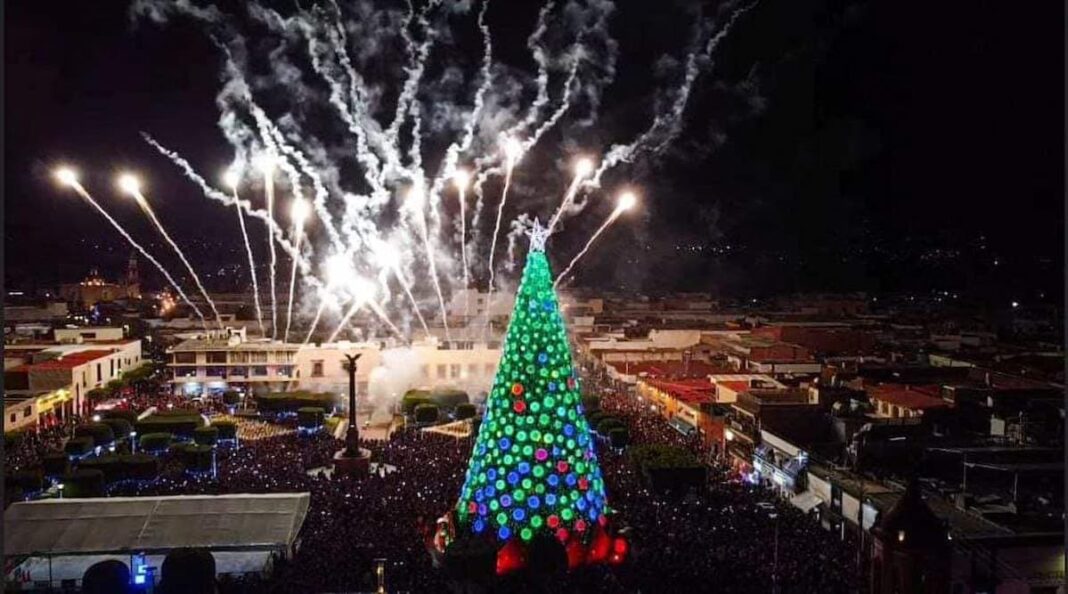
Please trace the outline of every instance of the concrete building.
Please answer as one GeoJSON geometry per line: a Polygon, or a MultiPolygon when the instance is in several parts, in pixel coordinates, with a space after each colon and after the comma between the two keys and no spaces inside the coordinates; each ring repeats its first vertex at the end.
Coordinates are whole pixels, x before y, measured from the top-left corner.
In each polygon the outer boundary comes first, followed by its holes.
{"type": "Polygon", "coordinates": [[[304,345],[263,340],[248,340],[244,331],[232,328],[222,332],[214,332],[187,339],[167,350],[174,392],[191,396],[230,389],[259,393],[299,390],[342,393],[348,390],[348,374],[342,365],[345,355],[361,354],[356,377],[359,392],[377,397],[399,396],[409,389],[425,387],[452,387],[465,390],[476,400],[490,390],[500,356],[500,347],[491,348],[484,343],[473,344],[466,348],[447,348],[433,339],[406,347],[386,348],[381,343],[358,343],[342,342],[304,345]]]}
{"type": "Polygon", "coordinates": [[[19,344],[5,345],[5,430],[19,429],[39,424],[44,424],[89,412],[87,393],[121,377],[126,372],[143,364],[140,340],[111,340],[101,339],[77,343],[19,344]]]}

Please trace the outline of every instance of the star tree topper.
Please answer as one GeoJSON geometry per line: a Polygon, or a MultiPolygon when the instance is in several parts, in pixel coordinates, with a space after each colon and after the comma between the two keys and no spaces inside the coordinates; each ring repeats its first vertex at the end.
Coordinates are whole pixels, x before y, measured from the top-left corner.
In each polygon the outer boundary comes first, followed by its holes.
{"type": "Polygon", "coordinates": [[[530,250],[545,252],[545,244],[550,235],[550,230],[541,225],[539,220],[536,217],[531,227],[527,233],[530,239],[530,250]]]}

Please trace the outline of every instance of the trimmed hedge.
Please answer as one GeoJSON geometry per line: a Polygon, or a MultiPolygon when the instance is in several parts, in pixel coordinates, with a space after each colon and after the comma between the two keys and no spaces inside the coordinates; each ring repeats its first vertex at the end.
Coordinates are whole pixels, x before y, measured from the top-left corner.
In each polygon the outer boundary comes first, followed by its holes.
{"type": "Polygon", "coordinates": [[[422,404],[415,407],[414,417],[416,422],[421,424],[426,423],[433,423],[437,421],[439,417],[439,409],[437,405],[431,404],[422,404]]]}
{"type": "Polygon", "coordinates": [[[628,457],[642,475],[646,483],[655,491],[662,493],[683,493],[694,487],[698,487],[706,480],[707,470],[690,451],[681,447],[656,444],[631,447],[628,452],[628,457]]]}
{"type": "Polygon", "coordinates": [[[22,470],[14,473],[11,478],[11,482],[12,486],[22,489],[23,492],[35,492],[44,489],[44,475],[38,470],[22,470]]]}
{"type": "Polygon", "coordinates": [[[114,435],[118,439],[123,439],[128,438],[129,434],[133,431],[133,427],[131,423],[125,419],[121,418],[105,418],[100,422],[111,428],[114,435]]]}
{"type": "Polygon", "coordinates": [[[161,463],[156,457],[146,454],[133,454],[120,456],[123,469],[124,478],[138,480],[152,480],[158,477],[160,473],[161,463]]]}
{"type": "Polygon", "coordinates": [[[342,422],[343,418],[338,416],[332,416],[325,419],[324,424],[326,431],[332,435],[337,430],[337,426],[342,422]]]}
{"type": "Polygon", "coordinates": [[[293,412],[305,407],[316,407],[325,410],[333,410],[338,400],[337,395],[330,393],[313,393],[305,391],[293,391],[291,392],[273,393],[254,396],[258,409],[263,412],[293,412]]]}
{"type": "Polygon", "coordinates": [[[69,455],[78,456],[84,455],[93,450],[94,445],[94,441],[92,437],[76,437],[67,441],[64,447],[64,452],[69,455]]]}
{"type": "Polygon", "coordinates": [[[100,470],[92,469],[79,469],[60,478],[60,483],[64,486],[63,493],[63,497],[72,498],[102,497],[104,493],[105,482],[104,475],[100,470]]]}
{"type": "Polygon", "coordinates": [[[626,428],[625,423],[617,417],[607,416],[609,417],[604,417],[599,420],[596,426],[596,432],[601,435],[607,436],[612,429],[622,428],[626,428]]]}
{"type": "Polygon", "coordinates": [[[207,446],[212,446],[216,444],[218,440],[219,430],[213,426],[207,426],[205,427],[200,427],[194,430],[193,437],[196,444],[207,446]]]}
{"type": "Polygon", "coordinates": [[[6,449],[11,449],[18,445],[23,440],[26,435],[26,430],[18,430],[20,431],[4,432],[4,443],[6,449]]]}
{"type": "Polygon", "coordinates": [[[93,439],[94,447],[107,446],[115,441],[115,433],[109,425],[102,423],[91,423],[87,425],[78,426],[75,431],[75,437],[88,437],[93,439]]]}
{"type": "Polygon", "coordinates": [[[237,435],[237,426],[235,422],[229,421],[220,421],[210,425],[218,430],[218,439],[222,440],[225,439],[236,439],[237,435]]]}
{"type": "Polygon", "coordinates": [[[312,429],[323,425],[325,412],[322,408],[316,407],[303,407],[297,410],[298,422],[298,426],[307,429],[312,429]]]}
{"type": "Polygon", "coordinates": [[[456,419],[461,420],[473,418],[477,415],[477,407],[473,404],[467,403],[458,404],[455,410],[455,415],[456,419]]]}
{"type": "Polygon", "coordinates": [[[163,451],[169,448],[173,439],[172,434],[168,433],[159,432],[157,433],[150,433],[140,436],[140,440],[139,444],[142,449],[146,451],[155,452],[163,451]]]}
{"type": "Polygon", "coordinates": [[[427,390],[410,390],[402,397],[401,404],[402,412],[407,415],[413,413],[419,405],[432,404],[444,410],[450,411],[461,405],[469,402],[468,394],[464,391],[451,389],[438,389],[433,391],[427,390]]]}
{"type": "Polygon", "coordinates": [[[156,413],[137,422],[135,426],[138,434],[161,433],[169,433],[180,436],[188,437],[192,436],[194,431],[205,424],[204,419],[198,414],[184,410],[156,413]]]}
{"type": "Polygon", "coordinates": [[[111,392],[104,388],[95,388],[90,390],[85,393],[85,397],[91,401],[101,400],[105,400],[111,397],[111,392]]]}
{"type": "Polygon", "coordinates": [[[237,406],[240,402],[240,394],[237,392],[232,390],[228,390],[222,393],[222,400],[225,405],[230,406],[237,406]]]}
{"type": "Polygon", "coordinates": [[[77,466],[78,470],[99,470],[102,474],[106,483],[111,483],[122,479],[122,470],[120,457],[116,455],[105,455],[86,459],[81,461],[77,466]]]}
{"type": "Polygon", "coordinates": [[[212,448],[204,445],[188,444],[179,447],[178,451],[181,461],[187,470],[198,471],[209,471],[212,466],[212,448]]]}
{"type": "Polygon", "coordinates": [[[139,416],[137,412],[129,409],[113,409],[102,412],[102,417],[106,423],[108,419],[123,419],[129,423],[132,427],[137,421],[139,416]]]}
{"type": "Polygon", "coordinates": [[[614,427],[608,431],[607,435],[613,448],[626,448],[630,443],[630,437],[629,430],[625,427],[614,427]]]}
{"type": "Polygon", "coordinates": [[[429,392],[421,391],[411,390],[402,397],[401,404],[401,409],[403,414],[408,415],[413,414],[417,406],[433,404],[429,396],[429,392]]]}
{"type": "Polygon", "coordinates": [[[54,452],[42,455],[42,469],[46,476],[59,476],[70,472],[70,463],[69,458],[64,452],[54,452]]]}

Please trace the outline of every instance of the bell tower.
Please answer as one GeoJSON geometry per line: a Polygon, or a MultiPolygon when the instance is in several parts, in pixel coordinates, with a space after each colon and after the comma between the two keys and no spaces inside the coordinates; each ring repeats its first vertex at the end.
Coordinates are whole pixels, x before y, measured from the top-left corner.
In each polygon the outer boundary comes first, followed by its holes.
{"type": "Polygon", "coordinates": [[[126,297],[132,299],[137,299],[141,298],[139,275],[136,254],[132,251],[128,261],[125,282],[126,297]]]}

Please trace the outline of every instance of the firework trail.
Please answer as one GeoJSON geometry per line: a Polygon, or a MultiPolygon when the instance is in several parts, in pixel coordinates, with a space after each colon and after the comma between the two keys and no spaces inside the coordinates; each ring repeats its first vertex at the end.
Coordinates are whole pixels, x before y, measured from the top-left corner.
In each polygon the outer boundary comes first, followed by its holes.
{"type": "MultiPolygon", "coordinates": [[[[304,224],[310,213],[310,207],[304,199],[299,197],[294,199],[291,208],[291,218],[293,222],[293,230],[295,250],[299,253],[304,232],[304,224]]],[[[291,274],[289,285],[288,299],[285,330],[283,336],[283,342],[287,342],[291,323],[298,265],[298,258],[291,258],[291,274]]]]}
{"type": "Polygon", "coordinates": [[[507,161],[505,181],[494,227],[488,261],[489,275],[488,291],[492,292],[494,287],[495,268],[494,263],[494,257],[502,219],[514,168],[522,153],[522,144],[514,138],[509,137],[504,140],[503,145],[507,161]]]}
{"type": "MultiPolygon", "coordinates": [[[[269,250],[269,277],[271,304],[271,312],[272,340],[277,339],[277,305],[276,282],[277,255],[273,235],[268,231],[267,239],[269,250]]],[[[266,202],[266,212],[272,226],[276,223],[273,215],[274,203],[273,163],[270,161],[271,157],[265,157],[260,163],[260,168],[264,175],[266,202]]]]}
{"type": "Polygon", "coordinates": [[[655,153],[660,152],[676,138],[682,126],[682,119],[695,81],[700,71],[701,60],[709,60],[721,41],[727,36],[738,18],[756,6],[757,2],[753,2],[738,9],[731,14],[723,28],[710,38],[703,48],[690,52],[687,56],[683,83],[676,92],[669,111],[665,114],[657,114],[649,128],[629,144],[612,146],[591,179],[583,185],[589,188],[599,188],[603,174],[621,163],[631,163],[643,152],[655,153]]]}
{"type": "Polygon", "coordinates": [[[125,229],[100,206],[80,183],[71,178],[60,180],[72,187],[76,192],[88,202],[136,249],[160,271],[186,304],[190,306],[199,318],[204,330],[208,330],[206,319],[198,307],[193,303],[166,269],[137,242],[133,239],[125,229]]]}
{"type": "Polygon", "coordinates": [[[259,288],[254,257],[237,191],[238,179],[235,174],[233,175],[227,174],[226,184],[231,187],[239,221],[241,231],[248,259],[250,273],[254,295],[254,304],[261,336],[266,336],[265,329],[263,323],[263,315],[260,300],[259,288]]]}
{"type": "Polygon", "coordinates": [[[172,247],[189,273],[214,314],[216,323],[219,329],[223,328],[221,318],[215,304],[200,279],[183,252],[164,227],[140,189],[137,179],[127,174],[120,177],[119,181],[121,189],[131,195],[145,214],[149,217],[167,243],[172,247]]]}
{"type": "Polygon", "coordinates": [[[593,163],[589,159],[583,158],[576,163],[576,169],[575,176],[557,210],[554,214],[546,228],[546,232],[551,235],[554,230],[556,225],[561,217],[573,200],[577,192],[584,177],[589,174],[593,169],[593,163]]]}
{"type": "Polygon", "coordinates": [[[593,234],[582,249],[571,261],[567,266],[554,281],[554,289],[561,281],[574,267],[581,258],[586,254],[597,239],[619,216],[632,207],[636,203],[633,194],[626,193],[622,196],[617,206],[605,221],[593,234]]]}
{"type": "MultiPolygon", "coordinates": [[[[273,235],[275,242],[292,257],[297,258],[301,263],[301,270],[310,269],[310,264],[303,256],[285,237],[284,231],[265,211],[253,209],[248,201],[235,200],[230,196],[211,187],[203,177],[197,173],[189,163],[176,153],[165,148],[156,141],[150,135],[142,133],[145,140],[159,152],[181,169],[184,175],[201,189],[205,197],[218,202],[226,206],[235,206],[243,211],[247,215],[261,220],[267,228],[269,235],[273,235]]],[[[316,287],[322,284],[313,277],[309,276],[305,280],[316,287]]]]}
{"type": "Polygon", "coordinates": [[[447,340],[452,341],[448,324],[447,313],[443,293],[438,278],[435,260],[435,254],[430,241],[425,212],[425,196],[422,189],[418,187],[414,187],[409,190],[407,206],[416,222],[416,226],[421,236],[426,251],[429,268],[429,275],[434,287],[439,303],[442,320],[447,340]]]}
{"type": "Polygon", "coordinates": [[[326,306],[326,298],[321,298],[320,302],[309,328],[308,332],[302,343],[302,346],[306,346],[311,340],[317,327],[323,312],[326,306]]]}
{"type": "Polygon", "coordinates": [[[365,305],[365,302],[360,300],[354,300],[353,304],[349,308],[339,322],[327,340],[328,344],[335,342],[338,336],[347,326],[352,317],[365,305]]]}
{"type": "MultiPolygon", "coordinates": [[[[537,72],[493,63],[493,41],[487,21],[488,2],[409,2],[399,8],[363,0],[342,4],[335,0],[287,9],[268,8],[256,1],[242,3],[233,16],[213,6],[201,8],[184,1],[134,0],[133,13],[161,24],[178,14],[200,22],[224,55],[223,85],[217,97],[220,130],[234,149],[236,163],[270,155],[297,200],[310,180],[310,201],[331,254],[344,254],[354,271],[376,272],[386,294],[379,301],[356,294],[352,306],[366,307],[395,333],[396,329],[383,308],[399,306],[389,296],[389,275],[395,276],[425,332],[430,332],[419,306],[434,292],[447,338],[451,338],[445,299],[462,282],[465,290],[482,279],[470,277],[488,255],[488,292],[497,291],[496,252],[509,200],[524,210],[532,206],[526,185],[511,186],[516,164],[559,131],[568,153],[586,143],[594,151],[605,131],[587,129],[596,121],[602,96],[615,77],[618,45],[608,31],[614,3],[601,0],[547,1],[525,43],[537,72]],[[459,18],[474,20],[482,41],[481,60],[462,51],[451,25],[459,18]],[[482,217],[483,185],[491,176],[504,179],[492,226],[482,217]],[[339,118],[341,135],[321,131],[322,113],[339,118]],[[459,213],[443,206],[450,183],[458,189],[459,213]],[[442,233],[446,216],[460,244],[455,252],[442,233]],[[420,188],[418,209],[401,195],[404,188],[420,188]],[[381,244],[395,255],[388,263],[376,262],[381,244]],[[257,34],[269,32],[269,43],[242,34],[246,26],[257,34]],[[387,59],[399,51],[407,52],[400,65],[387,59]],[[259,47],[270,47],[266,56],[251,55],[259,47]],[[468,210],[468,190],[474,190],[474,206],[468,210]],[[257,65],[266,57],[267,71],[257,65]]],[[[636,138],[611,139],[597,169],[566,176],[566,191],[550,220],[549,231],[557,230],[563,219],[581,211],[606,174],[621,166],[658,155],[680,134],[692,87],[740,16],[753,8],[752,4],[722,12],[728,15],[721,28],[713,28],[698,18],[691,47],[681,53],[677,87],[659,90],[652,121],[636,138]]],[[[238,208],[240,223],[246,214],[265,222],[271,251],[272,335],[277,339],[277,248],[293,257],[283,340],[289,339],[298,271],[306,288],[319,290],[320,302],[299,312],[316,311],[308,341],[341,287],[325,284],[311,271],[320,265],[322,245],[298,230],[287,233],[274,218],[274,177],[265,175],[266,210],[211,189],[184,159],[145,138],[186,173],[210,199],[238,208]]],[[[513,236],[534,214],[520,211],[509,223],[509,258],[514,254],[513,236]]],[[[613,212],[567,269],[568,275],[618,215],[613,212]]]]}

